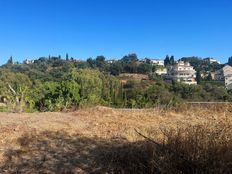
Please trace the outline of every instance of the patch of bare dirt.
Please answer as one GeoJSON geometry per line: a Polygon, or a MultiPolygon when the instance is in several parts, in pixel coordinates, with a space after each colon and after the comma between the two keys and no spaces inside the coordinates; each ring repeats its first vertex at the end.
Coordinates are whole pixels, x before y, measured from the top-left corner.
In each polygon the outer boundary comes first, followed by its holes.
{"type": "Polygon", "coordinates": [[[131,142],[130,143],[144,139],[136,133],[135,129],[140,131],[145,135],[160,138],[160,130],[164,127],[168,129],[191,125],[204,124],[210,124],[210,122],[219,122],[222,120],[227,120],[232,123],[232,116],[231,112],[223,111],[218,112],[201,108],[188,110],[183,112],[164,111],[158,108],[154,109],[135,110],[125,109],[113,109],[105,107],[94,107],[96,108],[83,109],[70,113],[25,113],[21,114],[5,113],[0,113],[0,164],[3,164],[1,173],[15,173],[16,168],[20,168],[19,173],[35,173],[37,165],[36,160],[41,161],[45,160],[40,167],[46,165],[47,173],[60,173],[56,171],[61,167],[60,171],[65,171],[65,165],[71,167],[71,173],[90,173],[90,168],[97,171],[98,166],[96,156],[99,156],[98,151],[104,151],[105,148],[124,141],[131,142]],[[28,151],[31,151],[32,156],[28,156],[28,151]],[[7,158],[14,156],[14,160],[7,158]],[[49,158],[51,163],[49,169],[49,158]],[[8,170],[10,167],[13,171],[8,170]],[[13,166],[6,165],[8,163],[13,166]],[[11,160],[15,163],[10,163],[11,160]],[[28,170],[23,170],[28,168],[28,170]]]}

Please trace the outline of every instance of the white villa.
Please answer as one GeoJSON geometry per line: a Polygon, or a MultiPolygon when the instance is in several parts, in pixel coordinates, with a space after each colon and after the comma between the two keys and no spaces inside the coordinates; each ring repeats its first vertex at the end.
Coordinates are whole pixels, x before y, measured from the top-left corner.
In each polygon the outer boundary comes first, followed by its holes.
{"type": "Polygon", "coordinates": [[[109,64],[111,64],[115,63],[116,60],[114,59],[110,59],[112,60],[107,60],[108,65],[109,64]]]}
{"type": "Polygon", "coordinates": [[[232,90],[232,67],[228,65],[226,65],[226,66],[222,68],[222,69],[215,72],[215,80],[222,81],[226,82],[225,83],[225,87],[230,90],[231,88],[232,90]]]}
{"type": "Polygon", "coordinates": [[[203,60],[211,64],[214,63],[216,63],[220,64],[220,62],[213,58],[206,58],[203,60]]]}
{"type": "Polygon", "coordinates": [[[196,72],[193,67],[194,66],[191,66],[189,62],[180,61],[175,64],[175,65],[167,67],[167,78],[179,82],[191,85],[197,85],[196,78],[196,72]]]}
{"type": "Polygon", "coordinates": [[[163,67],[160,68],[155,71],[155,73],[161,76],[163,76],[167,74],[167,69],[163,67]]]}
{"type": "Polygon", "coordinates": [[[148,62],[154,65],[163,66],[164,68],[164,60],[158,59],[154,59],[146,58],[141,62],[148,62]]]}
{"type": "Polygon", "coordinates": [[[164,60],[156,59],[150,59],[151,64],[162,66],[164,66],[164,60]]]}
{"type": "Polygon", "coordinates": [[[32,60],[26,59],[25,61],[24,59],[24,64],[28,64],[27,65],[35,63],[34,62],[34,60],[32,60]]]}

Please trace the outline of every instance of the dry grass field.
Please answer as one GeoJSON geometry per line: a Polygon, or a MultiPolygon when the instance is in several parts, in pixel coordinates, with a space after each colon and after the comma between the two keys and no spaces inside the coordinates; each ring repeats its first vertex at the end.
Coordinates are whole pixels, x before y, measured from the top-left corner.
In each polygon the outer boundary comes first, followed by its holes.
{"type": "Polygon", "coordinates": [[[122,83],[127,83],[128,80],[133,80],[139,82],[143,80],[149,80],[149,79],[148,75],[133,73],[123,73],[119,75],[119,78],[122,83]]]}
{"type": "Polygon", "coordinates": [[[21,114],[11,113],[0,113],[0,173],[22,173],[29,174],[43,173],[47,174],[58,173],[62,174],[83,173],[232,173],[232,107],[228,105],[226,106],[190,107],[178,111],[168,110],[164,110],[160,108],[142,110],[114,109],[102,107],[83,109],[70,113],[25,113],[21,114]]]}

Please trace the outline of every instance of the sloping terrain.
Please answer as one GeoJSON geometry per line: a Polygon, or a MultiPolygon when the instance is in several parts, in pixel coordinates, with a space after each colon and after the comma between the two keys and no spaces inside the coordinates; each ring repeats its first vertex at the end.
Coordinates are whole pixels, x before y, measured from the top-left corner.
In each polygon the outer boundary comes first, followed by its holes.
{"type": "Polygon", "coordinates": [[[76,112],[70,113],[33,113],[29,114],[0,113],[0,173],[103,173],[111,170],[106,166],[110,166],[110,163],[115,163],[115,161],[109,161],[111,155],[117,152],[124,154],[124,149],[119,147],[126,144],[130,145],[145,139],[134,130],[136,130],[144,135],[148,137],[155,137],[157,141],[162,140],[162,136],[161,131],[165,129],[175,129],[179,127],[188,127],[188,125],[209,124],[226,120],[232,124],[232,112],[228,109],[213,109],[193,108],[182,112],[166,111],[159,109],[140,110],[120,109],[114,109],[102,107],[97,107],[88,109],[82,109],[76,112]]]}

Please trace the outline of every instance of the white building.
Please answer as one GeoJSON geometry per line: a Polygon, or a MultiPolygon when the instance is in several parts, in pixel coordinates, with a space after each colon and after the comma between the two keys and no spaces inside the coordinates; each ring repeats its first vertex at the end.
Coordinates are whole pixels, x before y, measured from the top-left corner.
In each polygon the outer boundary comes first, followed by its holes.
{"type": "Polygon", "coordinates": [[[159,76],[167,75],[167,69],[165,68],[160,68],[154,72],[159,75],[161,75],[159,76]]]}
{"type": "Polygon", "coordinates": [[[164,66],[164,60],[159,59],[155,59],[145,58],[142,62],[150,63],[151,64],[160,66],[164,66]]]}
{"type": "Polygon", "coordinates": [[[107,60],[107,63],[110,64],[111,64],[115,63],[115,59],[110,59],[112,60],[107,60]]]}
{"type": "Polygon", "coordinates": [[[25,61],[24,59],[24,64],[28,64],[27,65],[35,63],[34,62],[34,60],[32,60],[26,59],[25,61]]]}
{"type": "Polygon", "coordinates": [[[167,70],[167,78],[179,82],[191,85],[191,84],[195,85],[197,84],[196,79],[196,72],[193,67],[194,66],[191,66],[189,62],[180,61],[173,65],[168,67],[167,70]]]}
{"type": "Polygon", "coordinates": [[[214,63],[216,63],[220,64],[220,62],[213,58],[206,58],[203,60],[211,64],[214,63]]]}
{"type": "Polygon", "coordinates": [[[164,60],[156,59],[150,59],[151,64],[152,64],[160,66],[164,66],[164,60]]]}
{"type": "Polygon", "coordinates": [[[232,90],[232,67],[228,65],[226,65],[226,66],[222,68],[222,69],[215,72],[215,80],[222,81],[224,81],[225,85],[226,88],[230,90],[231,88],[232,90]]]}

